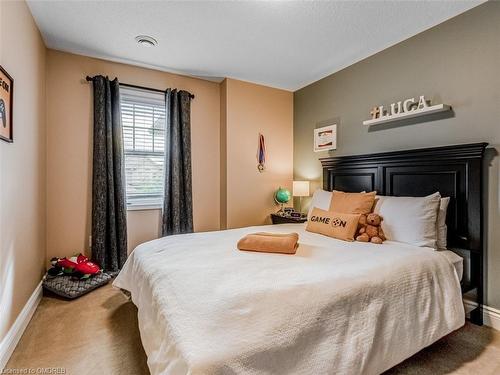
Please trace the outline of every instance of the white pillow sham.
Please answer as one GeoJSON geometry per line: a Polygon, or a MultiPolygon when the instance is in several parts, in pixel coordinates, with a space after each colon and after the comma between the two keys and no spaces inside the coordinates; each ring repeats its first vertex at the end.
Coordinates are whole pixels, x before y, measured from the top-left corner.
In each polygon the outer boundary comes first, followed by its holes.
{"type": "Polygon", "coordinates": [[[387,239],[423,247],[437,248],[437,220],[441,197],[439,192],[425,197],[405,197],[379,196],[375,206],[374,211],[383,217],[382,228],[387,239]]]}
{"type": "Polygon", "coordinates": [[[329,210],[330,205],[332,197],[332,192],[326,191],[322,189],[317,189],[313,194],[307,216],[309,221],[313,208],[317,208],[325,210],[329,210]]]}
{"type": "Polygon", "coordinates": [[[437,248],[440,250],[447,249],[447,227],[446,223],[447,213],[447,209],[450,201],[450,197],[444,197],[446,198],[441,198],[439,208],[437,219],[437,248]]]}

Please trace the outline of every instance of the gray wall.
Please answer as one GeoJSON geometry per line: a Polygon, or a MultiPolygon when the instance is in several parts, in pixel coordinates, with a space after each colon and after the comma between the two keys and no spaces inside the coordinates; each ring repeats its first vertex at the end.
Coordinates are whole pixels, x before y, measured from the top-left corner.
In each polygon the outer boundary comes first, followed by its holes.
{"type": "MultiPolygon", "coordinates": [[[[492,147],[500,150],[500,2],[488,2],[463,14],[297,91],[294,96],[294,179],[308,179],[317,182],[311,186],[320,186],[321,172],[319,157],[348,155],[477,142],[489,142],[492,147]],[[420,123],[393,126],[387,125],[371,128],[362,125],[362,121],[369,118],[369,111],[373,106],[383,104],[386,108],[392,102],[406,98],[417,97],[422,94],[434,102],[453,105],[453,116],[420,123]],[[313,129],[328,119],[335,119],[338,124],[338,144],[336,151],[313,153],[313,129]]],[[[488,185],[487,189],[488,261],[487,304],[500,309],[500,210],[499,187],[500,174],[498,157],[494,157],[487,171],[488,185]]]]}

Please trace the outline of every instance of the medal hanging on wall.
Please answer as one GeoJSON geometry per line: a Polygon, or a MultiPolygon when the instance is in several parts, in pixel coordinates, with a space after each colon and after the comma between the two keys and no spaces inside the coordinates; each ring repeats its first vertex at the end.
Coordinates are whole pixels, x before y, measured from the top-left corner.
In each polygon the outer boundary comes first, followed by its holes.
{"type": "Polygon", "coordinates": [[[264,137],[263,135],[259,133],[259,142],[257,158],[258,160],[258,165],[257,167],[260,173],[264,172],[265,168],[265,142],[264,137]]]}

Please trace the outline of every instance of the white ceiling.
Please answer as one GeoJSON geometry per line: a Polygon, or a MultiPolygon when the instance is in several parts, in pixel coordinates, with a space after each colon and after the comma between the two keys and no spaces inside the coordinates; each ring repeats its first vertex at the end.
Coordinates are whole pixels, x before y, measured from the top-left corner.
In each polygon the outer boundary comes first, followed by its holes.
{"type": "Polygon", "coordinates": [[[483,2],[483,0],[457,1],[332,1],[311,2],[299,1],[165,1],[161,2],[141,1],[43,1],[29,0],[28,4],[48,47],[59,50],[147,67],[217,80],[221,77],[229,77],[294,91],[457,15],[483,2]],[[134,37],[141,34],[152,35],[160,44],[154,48],[147,48],[136,44],[134,37]]]}

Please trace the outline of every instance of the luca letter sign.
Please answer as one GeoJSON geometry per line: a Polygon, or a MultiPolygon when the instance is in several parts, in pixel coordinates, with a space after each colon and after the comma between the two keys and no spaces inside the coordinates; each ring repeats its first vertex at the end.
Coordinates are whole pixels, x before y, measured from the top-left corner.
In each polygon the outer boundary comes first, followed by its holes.
{"type": "Polygon", "coordinates": [[[411,98],[391,104],[389,110],[384,109],[383,105],[378,106],[373,108],[370,113],[371,119],[363,121],[363,125],[373,125],[422,116],[439,112],[448,111],[452,108],[448,105],[443,104],[431,105],[430,100],[426,100],[422,94],[416,101],[415,98],[411,98]]]}

